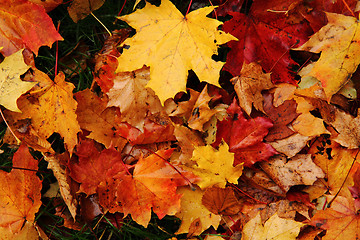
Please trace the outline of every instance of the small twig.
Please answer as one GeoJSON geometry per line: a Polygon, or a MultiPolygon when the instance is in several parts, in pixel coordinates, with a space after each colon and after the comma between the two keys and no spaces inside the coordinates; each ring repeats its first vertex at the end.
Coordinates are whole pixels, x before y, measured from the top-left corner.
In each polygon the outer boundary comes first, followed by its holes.
{"type": "Polygon", "coordinates": [[[91,12],[91,15],[102,25],[104,29],[108,32],[109,36],[112,36],[112,34],[102,22],[91,12]]]}

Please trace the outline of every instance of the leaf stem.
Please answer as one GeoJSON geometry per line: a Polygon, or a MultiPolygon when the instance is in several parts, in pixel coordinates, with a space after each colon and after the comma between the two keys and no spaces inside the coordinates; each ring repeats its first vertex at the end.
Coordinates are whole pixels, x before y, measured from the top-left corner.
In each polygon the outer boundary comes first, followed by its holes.
{"type": "MultiPolygon", "coordinates": [[[[55,60],[55,72],[54,76],[56,76],[58,71],[58,50],[59,52],[58,45],[58,41],[56,41],[56,45],[55,60]]],[[[60,21],[58,21],[57,29],[57,33],[58,31],[59,33],[60,21]]]]}
{"type": "Polygon", "coordinates": [[[347,1],[343,0],[342,1],[347,9],[348,9],[351,14],[355,19],[356,17],[354,13],[346,2],[347,1]]]}
{"type": "Polygon", "coordinates": [[[186,12],[185,16],[189,13],[191,5],[192,5],[192,0],[190,0],[190,2],[188,6],[187,12],[186,12]]]}
{"type": "Polygon", "coordinates": [[[334,197],[330,200],[328,204],[328,208],[330,208],[331,205],[336,198],[339,194],[345,183],[349,175],[354,164],[359,153],[360,149],[359,149],[356,154],[353,160],[350,168],[342,184],[337,192],[334,197]]]}
{"type": "Polygon", "coordinates": [[[147,147],[142,146],[140,147],[150,152],[160,158],[166,163],[174,169],[189,185],[191,189],[191,190],[196,191],[196,189],[188,178],[181,173],[177,168],[168,161],[166,159],[155,152],[147,148],[147,147]]]}
{"type": "Polygon", "coordinates": [[[251,199],[259,203],[266,204],[267,206],[267,203],[262,201],[258,200],[251,196],[247,193],[242,190],[234,184],[232,183],[228,183],[243,194],[250,198],[251,199]]]}

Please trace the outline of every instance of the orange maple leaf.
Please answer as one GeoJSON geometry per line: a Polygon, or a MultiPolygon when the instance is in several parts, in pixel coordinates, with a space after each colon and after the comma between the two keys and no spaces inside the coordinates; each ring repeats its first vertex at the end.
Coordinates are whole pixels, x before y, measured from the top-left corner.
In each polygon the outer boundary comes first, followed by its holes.
{"type": "Polygon", "coordinates": [[[161,219],[166,215],[173,215],[180,210],[180,203],[181,195],[176,193],[177,187],[188,184],[184,177],[184,176],[191,181],[195,181],[197,178],[192,173],[186,172],[178,168],[178,170],[182,172],[182,176],[163,160],[170,158],[173,151],[173,149],[161,150],[154,154],[153,154],[146,158],[141,158],[136,165],[132,176],[130,175],[126,175],[119,180],[116,189],[117,201],[121,203],[125,215],[131,214],[133,220],[142,225],[147,227],[151,217],[151,208],[154,212],[161,219]]]}
{"type": "Polygon", "coordinates": [[[36,214],[41,205],[41,181],[36,175],[38,162],[31,156],[28,149],[25,145],[21,145],[20,147],[14,155],[13,160],[13,165],[14,169],[9,173],[0,170],[0,226],[9,228],[15,233],[21,230],[21,229],[26,222],[34,222],[36,214]],[[20,168],[22,169],[15,169],[20,168]]]}

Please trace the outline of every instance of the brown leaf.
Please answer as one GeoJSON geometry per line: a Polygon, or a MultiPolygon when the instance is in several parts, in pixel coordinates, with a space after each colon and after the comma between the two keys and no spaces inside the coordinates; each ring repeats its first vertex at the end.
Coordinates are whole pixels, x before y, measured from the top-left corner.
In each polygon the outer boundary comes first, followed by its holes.
{"type": "Polygon", "coordinates": [[[193,108],[191,112],[191,116],[188,120],[188,126],[193,129],[196,130],[203,131],[203,125],[210,120],[211,117],[215,115],[218,111],[215,109],[211,109],[209,106],[209,102],[214,98],[208,95],[207,84],[204,89],[202,91],[197,99],[193,108]]]}
{"type": "Polygon", "coordinates": [[[240,72],[240,76],[232,78],[231,81],[233,84],[239,100],[239,104],[244,111],[249,115],[251,114],[252,106],[254,104],[255,109],[264,112],[263,105],[263,97],[261,93],[264,90],[270,89],[274,86],[271,80],[270,73],[264,73],[261,66],[255,62],[249,63],[251,64],[244,63],[240,72]]]}
{"type": "Polygon", "coordinates": [[[324,178],[325,176],[324,172],[316,165],[313,162],[310,154],[299,154],[294,157],[288,160],[283,155],[277,155],[267,162],[262,162],[261,165],[262,169],[278,184],[283,191],[287,192],[291,186],[300,185],[311,185],[319,178],[324,178]]]}
{"type": "Polygon", "coordinates": [[[148,82],[150,73],[149,67],[143,67],[143,68],[130,72],[117,73],[114,79],[114,84],[107,94],[109,98],[108,106],[115,106],[120,108],[122,121],[126,122],[132,126],[137,128],[143,132],[144,123],[145,117],[151,113],[155,114],[162,110],[162,106],[158,98],[151,89],[145,87],[148,82]]]}
{"type": "Polygon", "coordinates": [[[209,187],[211,188],[207,188],[202,198],[202,204],[210,211],[215,214],[220,215],[234,215],[238,213],[241,209],[241,208],[240,204],[238,200],[235,196],[233,189],[229,187],[224,188],[214,187],[209,187]]]}
{"type": "Polygon", "coordinates": [[[287,126],[299,115],[296,111],[296,102],[293,100],[288,100],[284,101],[284,103],[277,107],[273,107],[273,98],[272,94],[264,94],[264,111],[273,122],[273,127],[269,129],[269,133],[264,139],[268,141],[272,141],[286,138],[290,136],[295,133],[287,126]]]}
{"type": "Polygon", "coordinates": [[[89,15],[89,14],[98,9],[104,4],[105,0],[73,0],[68,8],[68,11],[70,16],[75,23],[82,19],[83,19],[89,15]]]}

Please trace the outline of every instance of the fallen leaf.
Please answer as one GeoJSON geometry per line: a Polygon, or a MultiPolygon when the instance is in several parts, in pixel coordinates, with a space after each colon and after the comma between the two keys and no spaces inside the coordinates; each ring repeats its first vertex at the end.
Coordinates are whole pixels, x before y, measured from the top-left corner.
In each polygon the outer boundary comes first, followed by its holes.
{"type": "Polygon", "coordinates": [[[311,158],[311,154],[299,154],[294,157],[288,160],[283,156],[279,155],[272,157],[269,161],[261,163],[261,167],[280,187],[286,193],[292,186],[299,185],[312,185],[317,179],[324,178],[325,175],[321,168],[314,164],[311,158]]]}
{"type": "Polygon", "coordinates": [[[241,176],[243,168],[242,164],[238,164],[237,166],[233,167],[234,158],[234,154],[229,152],[229,146],[225,143],[221,143],[218,150],[214,149],[211,145],[201,146],[195,147],[191,160],[197,163],[191,166],[184,166],[183,168],[192,172],[202,179],[196,184],[202,189],[212,186],[217,186],[225,189],[226,182],[237,184],[237,179],[241,176]]]}
{"type": "Polygon", "coordinates": [[[52,10],[58,6],[63,3],[63,0],[28,0],[31,2],[35,3],[44,7],[47,13],[48,12],[52,10]]]}
{"type": "Polygon", "coordinates": [[[0,52],[7,56],[9,56],[21,49],[27,47],[37,55],[40,47],[45,45],[51,47],[55,41],[64,40],[56,30],[50,17],[46,13],[43,7],[26,0],[0,0],[0,14],[1,18],[0,31],[0,44],[3,48],[0,52]]]}
{"type": "Polygon", "coordinates": [[[125,175],[118,180],[115,190],[116,192],[116,201],[120,202],[125,216],[131,214],[132,219],[142,226],[147,227],[151,217],[151,209],[161,219],[166,215],[173,215],[180,210],[180,202],[181,196],[176,191],[177,187],[180,186],[187,185],[188,183],[183,176],[185,176],[188,180],[193,182],[197,179],[192,173],[184,171],[182,169],[175,165],[182,174],[181,175],[171,167],[166,161],[171,155],[174,149],[169,149],[167,150],[161,150],[145,158],[140,158],[135,167],[132,175],[125,175]]]}
{"type": "Polygon", "coordinates": [[[30,240],[37,240],[42,239],[46,240],[49,238],[40,238],[39,233],[35,227],[36,226],[32,223],[26,221],[19,232],[15,233],[11,232],[12,231],[8,228],[0,227],[0,231],[1,237],[2,240],[25,240],[23,239],[30,240]]]}
{"type": "Polygon", "coordinates": [[[0,170],[0,227],[10,228],[11,232],[16,233],[20,231],[26,222],[33,223],[35,220],[35,215],[38,211],[41,205],[41,187],[42,187],[40,179],[35,175],[38,168],[38,162],[30,155],[29,150],[25,145],[21,145],[15,153],[13,157],[13,166],[15,169],[8,173],[0,170]]]}
{"type": "Polygon", "coordinates": [[[186,120],[190,118],[192,111],[197,100],[200,94],[200,93],[194,90],[190,89],[189,90],[190,99],[186,101],[177,102],[177,106],[174,111],[169,112],[168,115],[171,116],[184,117],[186,120]]]}
{"type": "Polygon", "coordinates": [[[94,80],[101,88],[102,92],[106,93],[112,88],[114,84],[113,82],[116,75],[115,71],[118,65],[117,58],[120,54],[118,47],[118,45],[124,41],[129,35],[130,31],[127,27],[123,29],[112,31],[112,35],[107,38],[104,43],[102,48],[99,53],[95,55],[94,80]]]}
{"type": "MultiPolygon", "coordinates": [[[[228,33],[232,33],[239,41],[232,41],[227,44],[231,49],[227,56],[227,61],[223,69],[228,71],[234,76],[240,75],[241,69],[244,62],[248,63],[259,62],[266,73],[271,73],[271,78],[273,83],[295,83],[294,75],[291,70],[291,66],[296,64],[290,57],[289,49],[295,45],[301,44],[308,40],[308,36],[312,34],[312,30],[307,22],[292,24],[286,21],[288,16],[281,11],[270,11],[276,7],[277,1],[257,0],[252,3],[249,10],[247,9],[246,14],[241,12],[228,12],[232,17],[232,19],[224,23],[223,30],[228,33]]],[[[287,10],[292,1],[286,1],[280,10],[287,10]]]]}
{"type": "Polygon", "coordinates": [[[238,213],[241,209],[241,206],[238,200],[235,196],[235,194],[232,188],[228,187],[224,188],[220,188],[215,186],[216,187],[211,187],[206,189],[202,198],[202,204],[211,212],[217,215],[234,215],[238,213]]]}
{"type": "Polygon", "coordinates": [[[355,118],[349,114],[342,111],[338,109],[336,109],[335,114],[335,120],[331,123],[335,128],[339,134],[335,137],[331,138],[335,141],[339,143],[343,146],[348,148],[349,149],[354,149],[359,148],[360,144],[360,116],[359,116],[355,118]]]}
{"type": "MultiPolygon", "coordinates": [[[[330,193],[335,194],[342,187],[342,191],[351,184],[351,179],[346,177],[351,168],[351,164],[354,160],[356,153],[359,150],[346,149],[342,147],[337,143],[326,138],[323,137],[318,139],[312,145],[308,152],[312,156],[314,163],[318,166],[324,171],[325,175],[325,181],[322,181],[323,192],[329,191],[330,193]]],[[[319,188],[317,191],[320,192],[319,188]]]]}
{"type": "Polygon", "coordinates": [[[244,236],[244,240],[256,240],[254,239],[261,240],[276,240],[291,239],[295,240],[299,233],[301,228],[304,224],[300,222],[295,222],[297,221],[287,219],[279,218],[277,214],[274,214],[271,218],[266,221],[264,225],[261,223],[260,213],[258,213],[255,218],[249,221],[244,227],[243,232],[244,236]]]}
{"type": "Polygon", "coordinates": [[[24,74],[29,68],[29,66],[25,64],[23,59],[22,50],[21,50],[5,58],[4,60],[0,65],[0,104],[11,111],[20,112],[16,102],[19,97],[24,93],[31,89],[36,83],[34,82],[25,82],[20,79],[20,75],[24,74]]]}
{"type": "Polygon", "coordinates": [[[263,94],[264,100],[264,111],[267,115],[273,122],[273,126],[269,129],[269,133],[265,138],[265,140],[270,141],[287,138],[295,133],[294,131],[290,129],[287,125],[291,123],[299,115],[296,111],[297,103],[293,100],[287,100],[277,107],[273,107],[273,98],[272,94],[263,94]]]}
{"type": "Polygon", "coordinates": [[[191,160],[192,155],[194,150],[196,146],[203,146],[205,145],[202,138],[201,137],[197,132],[193,131],[192,131],[184,126],[179,125],[175,125],[175,127],[174,134],[176,138],[181,149],[181,155],[175,160],[184,165],[187,165],[191,160]]]}
{"type": "Polygon", "coordinates": [[[159,100],[151,89],[145,87],[149,80],[150,80],[149,76],[150,72],[148,67],[144,67],[132,72],[117,73],[113,80],[114,84],[107,94],[109,98],[108,107],[115,106],[120,108],[122,121],[127,123],[143,131],[143,127],[146,115],[149,115],[149,112],[153,114],[161,111],[162,107],[159,100]]]}
{"type": "Polygon", "coordinates": [[[320,210],[312,217],[311,222],[312,225],[320,227],[327,230],[326,235],[321,238],[327,240],[352,240],[360,237],[359,225],[360,227],[360,217],[357,211],[354,206],[354,200],[341,196],[337,196],[333,202],[332,201],[331,207],[325,210],[320,210]]]}
{"type": "Polygon", "coordinates": [[[145,119],[143,132],[140,130],[126,123],[122,123],[118,125],[117,133],[122,137],[128,140],[132,144],[146,144],[162,142],[175,140],[174,134],[174,126],[169,117],[161,112],[162,113],[155,114],[150,116],[145,119]]]}
{"type": "Polygon", "coordinates": [[[80,183],[80,187],[79,192],[83,192],[89,195],[95,194],[98,186],[101,182],[105,182],[108,177],[108,172],[112,172],[117,171],[120,175],[120,173],[125,171],[122,161],[121,153],[114,149],[115,148],[106,149],[100,152],[95,146],[94,142],[91,140],[87,140],[80,143],[77,147],[76,155],[78,156],[78,161],[70,161],[68,167],[70,171],[69,176],[77,182],[80,183]]]}
{"type": "Polygon", "coordinates": [[[298,153],[305,147],[307,143],[311,138],[307,136],[304,136],[298,133],[296,133],[286,138],[278,140],[276,140],[273,142],[269,142],[269,143],[276,151],[284,154],[288,157],[292,157],[296,155],[298,153]]]}
{"type": "Polygon", "coordinates": [[[75,112],[77,106],[77,102],[73,98],[73,94],[72,92],[74,85],[65,81],[65,76],[61,72],[55,77],[54,82],[44,73],[37,70],[35,73],[35,78],[39,83],[39,88],[37,89],[37,93],[27,95],[26,97],[19,99],[18,104],[19,108],[22,112],[22,114],[13,114],[15,119],[20,119],[31,118],[33,128],[38,132],[40,136],[46,139],[52,135],[55,132],[59,133],[64,139],[65,144],[70,154],[77,143],[77,134],[80,130],[80,129],[75,112]]]}
{"type": "Polygon", "coordinates": [[[111,146],[116,147],[120,150],[123,148],[126,143],[126,140],[119,137],[117,133],[118,124],[121,122],[120,113],[117,108],[107,108],[107,101],[103,98],[99,97],[88,89],[80,92],[75,93],[74,96],[78,104],[76,111],[77,118],[81,129],[85,129],[91,132],[87,137],[95,140],[100,143],[104,144],[107,149],[111,146]]]}
{"type": "Polygon", "coordinates": [[[240,107],[249,115],[251,114],[252,106],[254,104],[255,109],[264,112],[263,105],[264,100],[261,91],[270,89],[274,86],[271,81],[270,73],[265,74],[262,69],[260,65],[254,62],[249,64],[244,62],[239,76],[232,79],[231,80],[239,100],[240,107]]]}
{"type": "Polygon", "coordinates": [[[132,71],[141,68],[144,64],[150,67],[150,80],[147,86],[153,89],[163,104],[167,98],[174,97],[177,92],[186,91],[186,82],[188,70],[192,69],[201,81],[206,81],[214,85],[218,86],[219,72],[224,63],[220,62],[216,62],[211,59],[212,55],[217,53],[217,47],[235,38],[217,29],[221,22],[217,20],[205,17],[215,8],[211,7],[202,8],[191,12],[184,17],[169,0],[163,0],[159,7],[147,3],[144,8],[126,16],[120,17],[120,19],[126,22],[137,30],[135,36],[124,41],[123,46],[127,46],[123,51],[122,55],[118,58],[119,64],[117,72],[132,71]]]}
{"type": "Polygon", "coordinates": [[[202,91],[197,99],[191,112],[190,118],[188,120],[188,126],[193,129],[196,130],[203,131],[203,125],[210,120],[211,117],[215,115],[218,111],[216,109],[212,109],[209,107],[209,103],[213,98],[208,93],[208,91],[207,84],[204,89],[202,91]]]}
{"type": "Polygon", "coordinates": [[[71,187],[68,178],[69,178],[67,174],[66,173],[66,166],[65,166],[60,163],[61,155],[57,156],[44,156],[44,158],[48,163],[48,168],[52,170],[54,175],[58,182],[61,195],[61,196],[65,203],[70,213],[69,215],[72,217],[72,220],[76,219],[78,204],[77,199],[72,195],[71,191],[71,187]]]}
{"type": "Polygon", "coordinates": [[[250,166],[259,161],[265,161],[278,152],[270,145],[263,142],[263,138],[268,134],[268,129],[272,127],[273,125],[269,119],[262,117],[257,117],[253,119],[246,119],[242,111],[238,105],[235,99],[227,110],[229,116],[224,120],[218,122],[217,129],[216,142],[211,145],[214,146],[218,146],[222,139],[230,146],[230,152],[235,153],[235,159],[234,166],[240,163],[244,163],[244,166],[250,166]]]}
{"type": "Polygon", "coordinates": [[[104,4],[105,0],[73,0],[68,8],[69,15],[75,23],[83,19],[89,15],[89,14],[98,9],[104,4]]]}
{"type": "Polygon", "coordinates": [[[357,43],[360,37],[358,29],[359,24],[356,18],[333,13],[327,13],[328,24],[321,29],[310,38],[308,42],[297,48],[294,50],[303,50],[321,54],[320,58],[315,64],[308,76],[312,76],[321,81],[322,86],[324,89],[327,100],[330,102],[331,97],[336,93],[349,81],[351,76],[355,71],[360,61],[360,48],[357,43]]]}
{"type": "Polygon", "coordinates": [[[180,187],[177,191],[178,194],[182,194],[180,211],[174,215],[181,219],[181,224],[179,228],[176,233],[177,234],[188,233],[191,225],[195,220],[199,219],[200,223],[201,223],[201,227],[198,231],[193,234],[196,235],[196,233],[200,234],[211,226],[217,228],[221,220],[221,216],[211,213],[202,203],[202,197],[204,193],[201,189],[198,188],[194,191],[187,187],[180,187]]]}

